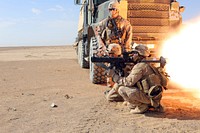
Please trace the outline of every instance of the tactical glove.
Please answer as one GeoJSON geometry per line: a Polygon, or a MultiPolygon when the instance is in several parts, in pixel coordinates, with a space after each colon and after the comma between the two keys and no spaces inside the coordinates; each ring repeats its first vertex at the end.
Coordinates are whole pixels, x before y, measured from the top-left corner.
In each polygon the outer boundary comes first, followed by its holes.
{"type": "Polygon", "coordinates": [[[108,69],[107,71],[107,75],[113,78],[111,79],[116,83],[119,81],[120,77],[118,74],[116,74],[114,69],[108,69]]]}
{"type": "Polygon", "coordinates": [[[113,77],[114,73],[115,75],[115,70],[113,69],[108,69],[107,71],[107,75],[111,77],[113,77]]]}
{"type": "Polygon", "coordinates": [[[119,75],[115,73],[112,77],[112,78],[115,83],[119,83],[118,82],[120,78],[120,76],[119,75]]]}

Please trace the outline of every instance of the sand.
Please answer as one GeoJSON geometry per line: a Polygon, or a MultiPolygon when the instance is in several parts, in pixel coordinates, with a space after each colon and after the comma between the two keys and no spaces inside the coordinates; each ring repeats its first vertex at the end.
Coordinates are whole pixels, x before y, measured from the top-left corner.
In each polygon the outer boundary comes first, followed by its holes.
{"type": "Polygon", "coordinates": [[[50,133],[77,133],[81,132],[88,133],[125,133],[129,132],[144,133],[166,133],[177,133],[190,132],[195,133],[200,132],[200,99],[196,98],[189,92],[183,91],[174,87],[170,87],[164,94],[162,102],[166,109],[165,113],[161,113],[149,111],[144,114],[130,114],[128,108],[122,105],[122,103],[110,103],[105,100],[103,93],[108,88],[102,85],[92,84],[89,79],[89,70],[80,68],[77,62],[77,58],[73,46],[59,46],[55,47],[32,47],[0,48],[0,119],[0,133],[50,133]],[[50,107],[53,103],[56,107],[50,107]]]}

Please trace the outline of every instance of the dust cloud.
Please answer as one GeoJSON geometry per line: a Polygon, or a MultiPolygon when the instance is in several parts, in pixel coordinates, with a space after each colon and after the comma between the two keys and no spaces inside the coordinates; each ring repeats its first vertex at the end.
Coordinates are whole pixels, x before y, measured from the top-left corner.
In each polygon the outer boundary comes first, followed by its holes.
{"type": "Polygon", "coordinates": [[[165,41],[160,52],[160,54],[166,58],[167,58],[167,61],[166,70],[170,76],[171,81],[178,86],[183,89],[189,91],[193,91],[195,95],[195,96],[200,98],[200,78],[199,80],[200,74],[200,59],[199,61],[200,53],[200,44],[199,40],[200,22],[200,18],[188,22],[182,27],[180,31],[175,34],[172,35],[169,39],[165,41]]]}

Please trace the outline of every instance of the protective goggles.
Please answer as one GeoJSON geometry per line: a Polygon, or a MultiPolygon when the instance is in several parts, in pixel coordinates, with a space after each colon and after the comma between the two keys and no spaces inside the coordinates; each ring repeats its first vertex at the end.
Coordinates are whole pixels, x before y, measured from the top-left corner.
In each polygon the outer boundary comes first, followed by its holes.
{"type": "Polygon", "coordinates": [[[109,8],[109,12],[110,11],[118,10],[116,8],[109,8]]]}
{"type": "Polygon", "coordinates": [[[136,51],[132,51],[131,54],[138,54],[140,53],[136,51]]]}

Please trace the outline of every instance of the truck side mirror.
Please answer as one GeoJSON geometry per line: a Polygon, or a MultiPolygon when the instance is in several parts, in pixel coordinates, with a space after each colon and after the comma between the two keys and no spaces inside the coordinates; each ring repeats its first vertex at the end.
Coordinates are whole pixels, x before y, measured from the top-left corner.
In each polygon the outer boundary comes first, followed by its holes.
{"type": "Polygon", "coordinates": [[[74,0],[74,3],[78,5],[82,5],[87,4],[87,0],[74,0]]]}
{"type": "Polygon", "coordinates": [[[81,4],[81,0],[74,0],[74,3],[77,4],[81,4]]]}

